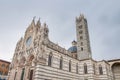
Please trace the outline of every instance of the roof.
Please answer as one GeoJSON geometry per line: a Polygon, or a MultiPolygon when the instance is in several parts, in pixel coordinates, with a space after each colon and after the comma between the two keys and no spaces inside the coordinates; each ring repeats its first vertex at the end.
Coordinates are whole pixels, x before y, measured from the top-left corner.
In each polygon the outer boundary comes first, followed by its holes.
{"type": "Polygon", "coordinates": [[[108,62],[116,61],[120,61],[120,59],[111,59],[113,60],[108,60],[108,62]]]}
{"type": "Polygon", "coordinates": [[[70,51],[72,53],[76,53],[77,51],[77,47],[75,46],[73,46],[69,48],[68,51],[70,51]]]}
{"type": "Polygon", "coordinates": [[[9,63],[10,65],[10,62],[5,60],[0,59],[1,62],[9,63]]]}

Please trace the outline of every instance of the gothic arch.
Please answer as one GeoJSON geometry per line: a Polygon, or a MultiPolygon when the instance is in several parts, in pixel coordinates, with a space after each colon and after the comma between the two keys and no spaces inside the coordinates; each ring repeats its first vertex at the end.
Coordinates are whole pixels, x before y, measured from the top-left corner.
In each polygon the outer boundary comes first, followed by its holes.
{"type": "Polygon", "coordinates": [[[102,65],[99,65],[99,74],[102,75],[103,75],[103,69],[102,65]]]}
{"type": "Polygon", "coordinates": [[[96,65],[94,63],[93,66],[94,74],[96,74],[96,65]]]}
{"type": "Polygon", "coordinates": [[[77,62],[76,64],[76,73],[78,74],[79,73],[78,64],[77,62]]]}
{"type": "Polygon", "coordinates": [[[48,66],[52,66],[52,61],[53,55],[51,51],[48,57],[48,66]]]}
{"type": "Polygon", "coordinates": [[[60,59],[60,63],[59,66],[61,70],[63,67],[63,57],[61,55],[60,59]]]}
{"type": "Polygon", "coordinates": [[[29,61],[33,61],[34,57],[34,55],[32,54],[30,55],[29,55],[27,60],[29,61]]]}
{"type": "Polygon", "coordinates": [[[120,80],[120,62],[117,62],[113,64],[111,68],[112,68],[112,71],[114,80],[120,80]]]}
{"type": "Polygon", "coordinates": [[[84,63],[84,74],[87,74],[88,73],[88,69],[86,68],[88,68],[86,63],[84,63]]]}
{"type": "Polygon", "coordinates": [[[69,72],[71,72],[71,60],[69,60],[69,72]]]}

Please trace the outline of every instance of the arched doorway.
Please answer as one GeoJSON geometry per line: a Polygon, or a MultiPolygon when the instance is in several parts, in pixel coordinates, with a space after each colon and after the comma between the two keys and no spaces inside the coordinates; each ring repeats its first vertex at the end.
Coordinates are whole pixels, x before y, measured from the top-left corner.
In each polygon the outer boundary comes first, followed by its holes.
{"type": "Polygon", "coordinates": [[[28,78],[29,80],[33,80],[33,76],[34,70],[33,68],[34,64],[33,66],[34,55],[30,55],[28,59],[29,63],[30,63],[30,67],[28,73],[28,78]]]}
{"type": "Polygon", "coordinates": [[[120,80],[120,63],[115,63],[112,65],[112,69],[113,75],[114,80],[120,80]]]}

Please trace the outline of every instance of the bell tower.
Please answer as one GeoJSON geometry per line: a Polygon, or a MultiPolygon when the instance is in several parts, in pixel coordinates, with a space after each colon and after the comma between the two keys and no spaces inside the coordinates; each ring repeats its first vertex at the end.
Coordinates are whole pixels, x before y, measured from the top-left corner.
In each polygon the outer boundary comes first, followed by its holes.
{"type": "Polygon", "coordinates": [[[88,59],[92,58],[91,53],[90,43],[89,38],[88,28],[87,21],[83,14],[82,14],[78,17],[76,17],[76,27],[77,41],[77,57],[79,60],[88,59]]]}

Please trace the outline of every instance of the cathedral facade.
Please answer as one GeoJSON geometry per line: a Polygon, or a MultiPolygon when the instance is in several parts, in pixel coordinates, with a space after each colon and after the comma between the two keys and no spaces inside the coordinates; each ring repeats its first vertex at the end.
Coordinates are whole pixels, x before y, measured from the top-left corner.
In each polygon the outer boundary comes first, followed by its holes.
{"type": "Polygon", "coordinates": [[[13,58],[11,63],[8,78],[8,80],[120,80],[120,59],[110,60],[108,61],[104,60],[100,61],[96,61],[92,59],[92,55],[90,45],[89,34],[88,30],[87,19],[82,15],[78,16],[80,17],[76,17],[76,31],[77,41],[73,41],[72,43],[72,47],[71,47],[67,50],[57,44],[56,44],[49,40],[49,35],[48,37],[49,32],[48,25],[45,23],[42,25],[39,19],[35,24],[34,18],[31,23],[28,27],[25,33],[24,37],[21,38],[17,43],[13,58]]]}

